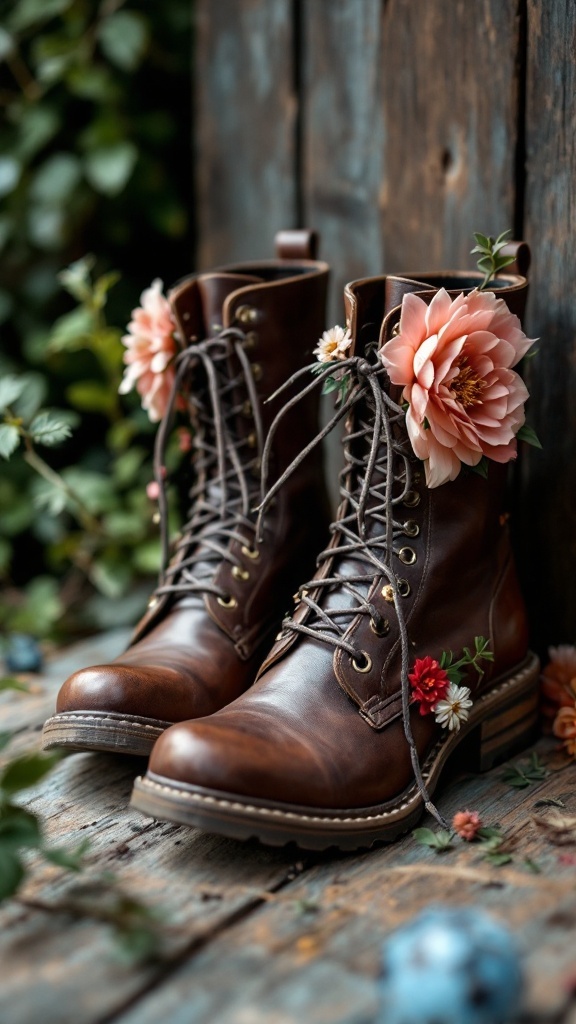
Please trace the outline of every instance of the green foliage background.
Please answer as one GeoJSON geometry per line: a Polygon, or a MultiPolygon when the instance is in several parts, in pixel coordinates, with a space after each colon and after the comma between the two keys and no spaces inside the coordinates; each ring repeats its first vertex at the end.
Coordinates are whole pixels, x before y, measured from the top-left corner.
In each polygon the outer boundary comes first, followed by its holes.
{"type": "Polygon", "coordinates": [[[191,270],[192,228],[188,205],[191,194],[191,4],[178,0],[152,4],[145,0],[0,0],[0,382],[10,374],[26,383],[10,414],[30,423],[39,410],[58,408],[59,421],[69,423],[73,436],[43,455],[78,494],[99,528],[87,537],[74,504],[17,453],[0,465],[0,626],[48,636],[135,619],[156,568],[158,555],[152,505],[144,491],[150,477],[151,428],[135,397],[120,400],[116,392],[122,371],[121,335],[142,290],[157,276],[169,284],[191,270]],[[63,280],[59,273],[73,261],[81,261],[63,280]],[[82,258],[94,252],[95,266],[82,258]]]}

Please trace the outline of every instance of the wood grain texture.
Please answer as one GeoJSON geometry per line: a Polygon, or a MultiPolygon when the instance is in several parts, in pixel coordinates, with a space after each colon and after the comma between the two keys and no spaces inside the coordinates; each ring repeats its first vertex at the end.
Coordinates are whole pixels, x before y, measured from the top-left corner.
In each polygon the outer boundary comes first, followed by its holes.
{"type": "MultiPolygon", "coordinates": [[[[508,922],[520,935],[528,966],[532,1020],[562,1022],[571,1000],[565,981],[572,975],[576,916],[572,866],[561,855],[574,854],[576,846],[556,847],[531,822],[537,799],[561,798],[567,814],[576,814],[576,767],[558,764],[552,743],[545,741],[538,749],[554,770],[543,782],[521,791],[502,784],[500,768],[480,778],[454,775],[440,795],[440,808],[448,818],[464,805],[478,810],[487,824],[500,823],[512,842],[513,864],[498,869],[482,861],[476,847],[463,844],[441,857],[415,844],[411,838],[363,855],[303,854],[293,849],[268,849],[254,842],[242,844],[139,816],[127,808],[133,777],[145,766],[136,758],[81,753],[67,758],[40,786],[22,795],[22,803],[42,815],[51,844],[74,844],[86,836],[92,840],[85,878],[113,871],[125,890],[164,911],[171,926],[165,961],[132,967],[119,959],[105,925],[63,913],[51,914],[8,900],[0,910],[0,1019],[3,1024],[26,1024],[39,1018],[46,1024],[190,1024],[325,1024],[367,1024],[374,1011],[380,945],[390,930],[430,903],[481,904],[508,922]],[[526,857],[538,862],[539,875],[527,870],[526,857]]],[[[25,750],[36,745],[43,716],[50,712],[58,683],[67,672],[91,661],[102,662],[122,648],[123,636],[119,633],[77,646],[51,663],[37,695],[4,694],[0,706],[0,731],[8,724],[17,731],[11,749],[25,750]]],[[[36,864],[22,896],[50,903],[64,898],[74,881],[57,867],[36,864]]]]}
{"type": "Polygon", "coordinates": [[[575,643],[576,637],[576,460],[573,453],[576,434],[576,316],[574,245],[576,234],[576,7],[571,0],[555,0],[554,4],[529,0],[526,117],[526,236],[532,245],[533,259],[529,319],[530,333],[541,338],[539,356],[528,364],[528,385],[532,395],[527,414],[539,435],[545,451],[528,450],[524,453],[521,510],[524,538],[521,556],[525,586],[531,609],[533,633],[541,649],[552,643],[575,643]]]}
{"type": "MultiPolygon", "coordinates": [[[[127,807],[134,778],[146,768],[143,759],[101,754],[77,754],[66,758],[40,786],[23,794],[19,803],[42,815],[48,844],[76,846],[85,837],[91,842],[85,875],[88,879],[113,871],[125,890],[166,913],[175,934],[170,939],[169,958],[199,949],[228,922],[262,902],[258,893],[270,891],[288,882],[297,872],[295,852],[270,851],[254,844],[243,847],[212,836],[144,818],[127,807]]],[[[120,1011],[149,987],[169,974],[172,963],[131,967],[121,960],[106,927],[89,919],[76,919],[67,914],[48,914],[11,901],[0,907],[0,1021],[4,1024],[27,1024],[39,1018],[46,1024],[92,1024],[120,1011]]],[[[53,710],[57,690],[68,673],[86,665],[105,662],[121,650],[127,638],[125,630],[80,644],[51,662],[30,696],[7,691],[0,698],[0,730],[15,733],[2,759],[38,747],[43,721],[53,710]]],[[[75,880],[58,868],[37,862],[22,894],[27,899],[50,903],[63,898],[75,880]]]]}
{"type": "Polygon", "coordinates": [[[515,158],[518,112],[518,87],[517,64],[520,27],[516,2],[496,0],[388,0],[384,8],[382,55],[383,84],[381,113],[385,126],[385,145],[380,207],[386,268],[392,271],[474,266],[469,253],[473,230],[496,234],[513,225],[515,198],[515,158]]]}
{"type": "Polygon", "coordinates": [[[279,893],[270,895],[258,910],[218,936],[198,957],[183,964],[168,985],[163,985],[119,1021],[123,1024],[152,1024],[160,1018],[184,1024],[189,1018],[200,1024],[218,1020],[219,1024],[302,1024],[368,1024],[377,1009],[377,979],[381,944],[389,932],[430,904],[481,906],[515,930],[529,970],[529,1008],[538,1022],[561,1021],[572,999],[565,985],[573,970],[573,938],[576,933],[576,901],[572,888],[573,868],[559,865],[560,848],[554,848],[530,822],[535,802],[543,797],[562,796],[573,813],[576,808],[573,766],[525,792],[511,789],[499,781],[500,769],[489,778],[456,780],[442,796],[441,807],[448,818],[464,805],[478,809],[486,823],[499,822],[513,841],[514,863],[499,869],[483,862],[475,845],[463,844],[442,856],[416,845],[409,836],[390,847],[358,856],[316,856],[307,871],[279,893]],[[531,873],[524,859],[536,860],[542,874],[531,873]]]}
{"type": "Polygon", "coordinates": [[[380,105],[382,53],[382,0],[338,0],[314,0],[302,6],[303,67],[302,72],[303,170],[304,219],[321,233],[321,253],[332,265],[332,285],[329,322],[343,322],[343,285],[349,280],[379,273],[383,265],[382,238],[378,214],[378,200],[382,175],[384,131],[380,105]]]}
{"type": "Polygon", "coordinates": [[[271,256],[275,231],[296,226],[295,136],[297,101],[294,89],[292,0],[198,0],[195,6],[196,34],[195,57],[195,82],[196,104],[195,161],[197,187],[198,263],[203,270],[222,262],[271,256]]]}

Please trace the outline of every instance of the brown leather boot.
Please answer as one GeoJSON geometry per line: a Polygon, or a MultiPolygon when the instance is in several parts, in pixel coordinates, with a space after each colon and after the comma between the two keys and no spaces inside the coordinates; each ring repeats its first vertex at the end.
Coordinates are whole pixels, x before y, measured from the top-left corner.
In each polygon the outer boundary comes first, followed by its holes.
{"type": "MultiPolygon", "coordinates": [[[[277,259],[227,267],[183,281],[170,296],[175,319],[188,346],[179,357],[172,404],[186,395],[194,434],[192,503],[190,514],[171,560],[127,651],[111,664],[84,669],[71,676],[60,689],[56,714],[44,724],[43,746],[148,754],[156,738],[172,723],[213,713],[240,695],[252,682],[300,580],[315,570],[315,556],[327,536],[329,517],[320,450],[313,452],[279,495],[258,541],[255,536],[256,508],[260,501],[260,464],[264,439],[276,409],[264,400],[307,363],[324,327],[328,266],[312,259],[315,237],[307,232],[281,232],[277,237],[277,259]]],[[[318,399],[312,393],[285,421],[275,437],[272,455],[274,473],[281,474],[317,433],[318,399]]],[[[167,415],[157,437],[156,477],[162,486],[162,451],[171,426],[167,415]]]]}
{"type": "MultiPolygon", "coordinates": [[[[340,507],[329,547],[320,554],[316,576],[300,588],[295,612],[285,622],[254,686],[225,709],[201,721],[179,724],[166,731],[155,745],[146,776],[135,783],[132,806],[156,818],[197,825],[213,832],[279,844],[293,840],[304,847],[354,849],[393,839],[413,826],[427,807],[437,814],[430,799],[449,756],[460,746],[470,763],[486,769],[513,747],[529,742],[537,721],[538,660],[528,652],[525,610],[516,577],[507,525],[505,485],[506,467],[490,460],[486,479],[464,466],[454,481],[430,488],[409,440],[400,387],[391,387],[378,350],[397,333],[403,295],[414,292],[428,304],[441,287],[454,297],[478,287],[481,275],[445,273],[359,281],[347,286],[346,302],[355,351],[338,366],[351,375],[350,387],[333,419],[347,415],[340,507]],[[415,702],[409,675],[417,660],[472,648],[476,637],[487,637],[494,660],[483,662],[484,676],[469,669],[465,680],[473,701],[462,700],[449,730],[415,702]]],[[[497,280],[498,293],[515,314],[523,313],[527,286],[524,276],[506,273],[497,280]]],[[[465,362],[453,395],[474,384],[465,362]]]]}

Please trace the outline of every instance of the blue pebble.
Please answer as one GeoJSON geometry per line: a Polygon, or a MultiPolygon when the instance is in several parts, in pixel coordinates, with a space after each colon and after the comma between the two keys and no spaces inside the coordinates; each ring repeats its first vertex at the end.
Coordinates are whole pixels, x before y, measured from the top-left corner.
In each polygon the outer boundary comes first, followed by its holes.
{"type": "Polygon", "coordinates": [[[518,1008],[522,992],[523,978],[518,951],[513,937],[507,929],[482,910],[475,908],[452,909],[431,907],[392,934],[382,948],[382,973],[379,982],[381,1005],[375,1024],[504,1024],[518,1008]]]}
{"type": "Polygon", "coordinates": [[[42,671],[43,661],[42,654],[37,639],[27,634],[14,633],[9,636],[5,654],[5,665],[8,672],[38,672],[42,671]]]}

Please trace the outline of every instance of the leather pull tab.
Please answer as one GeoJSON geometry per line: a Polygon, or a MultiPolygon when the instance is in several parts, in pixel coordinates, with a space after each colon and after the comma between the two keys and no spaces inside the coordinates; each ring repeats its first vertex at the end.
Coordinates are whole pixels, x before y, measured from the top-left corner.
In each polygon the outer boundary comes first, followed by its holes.
{"type": "Polygon", "coordinates": [[[275,249],[277,258],[284,260],[299,260],[304,259],[313,260],[317,259],[319,244],[319,237],[318,232],[301,229],[281,230],[275,235],[275,249]]]}
{"type": "Polygon", "coordinates": [[[525,241],[510,241],[501,249],[499,255],[510,256],[514,257],[514,262],[503,268],[500,273],[505,274],[509,273],[518,275],[527,278],[531,260],[531,253],[530,246],[525,241]]]}

